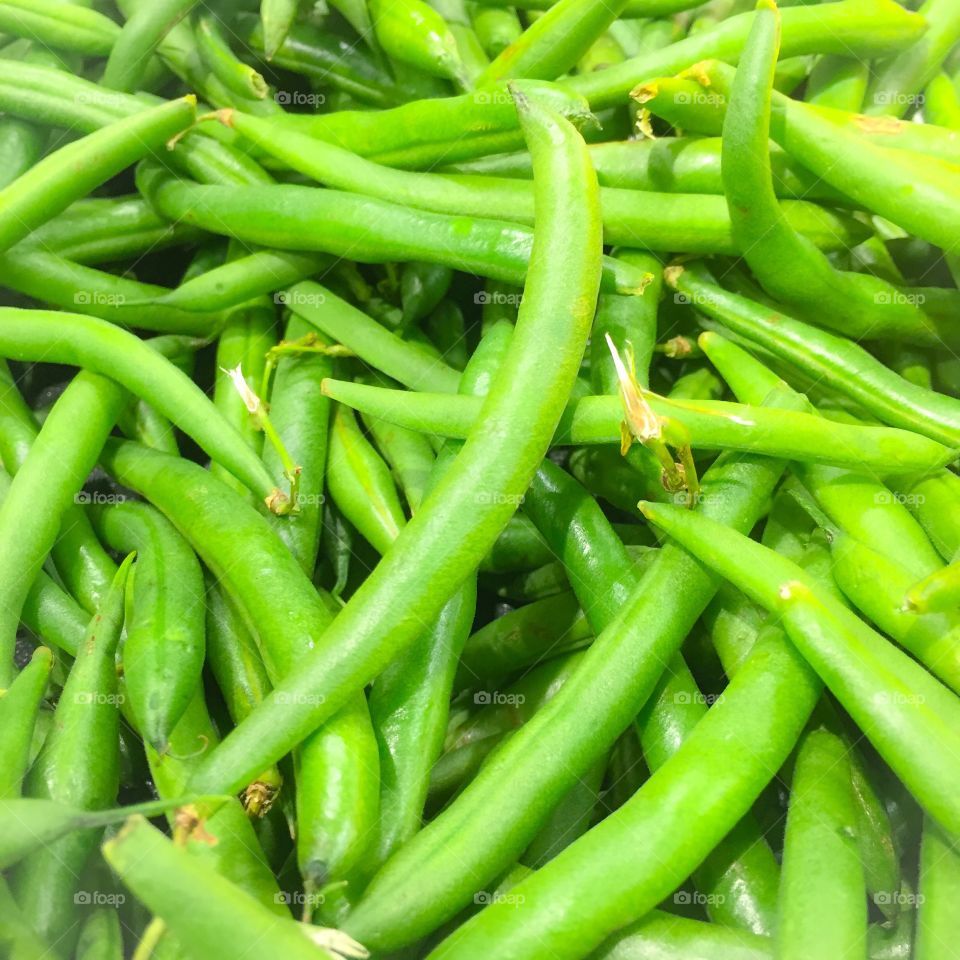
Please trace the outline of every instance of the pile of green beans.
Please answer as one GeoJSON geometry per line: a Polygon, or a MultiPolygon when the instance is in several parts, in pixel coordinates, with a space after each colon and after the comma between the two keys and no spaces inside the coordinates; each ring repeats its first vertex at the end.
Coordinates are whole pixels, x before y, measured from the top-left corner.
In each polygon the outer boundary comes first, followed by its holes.
{"type": "Polygon", "coordinates": [[[960,948],[960,4],[953,0],[642,0],[116,0],[0,0],[0,957],[22,960],[204,960],[221,956],[402,960],[958,960],[960,948]]]}

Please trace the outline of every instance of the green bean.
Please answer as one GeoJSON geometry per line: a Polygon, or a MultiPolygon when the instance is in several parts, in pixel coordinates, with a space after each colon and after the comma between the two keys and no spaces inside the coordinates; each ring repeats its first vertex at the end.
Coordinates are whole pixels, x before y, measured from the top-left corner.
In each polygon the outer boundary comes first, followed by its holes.
{"type": "Polygon", "coordinates": [[[414,261],[404,265],[401,275],[401,300],[404,328],[419,322],[432,312],[446,296],[453,278],[453,273],[449,268],[428,263],[421,263],[414,261]]]}
{"type": "Polygon", "coordinates": [[[797,366],[802,370],[828,382],[834,390],[856,400],[885,423],[917,431],[952,446],[957,444],[959,437],[960,403],[953,398],[917,387],[895,374],[860,347],[846,339],[815,328],[782,314],[774,314],[745,298],[726,292],[693,269],[669,269],[665,276],[668,284],[681,293],[702,313],[757,346],[797,366]]]}
{"type": "Polygon", "coordinates": [[[364,423],[380,453],[389,465],[394,478],[404,497],[411,514],[419,509],[425,495],[427,482],[435,461],[433,448],[428,440],[421,435],[375,418],[364,418],[364,423]]]}
{"type": "Polygon", "coordinates": [[[820,57],[810,73],[805,96],[805,102],[821,106],[853,112],[859,112],[863,104],[869,78],[869,66],[864,60],[835,54],[820,57]]]}
{"type": "MultiPolygon", "coordinates": [[[[49,799],[17,797],[0,800],[0,816],[4,827],[0,861],[4,869],[20,861],[35,851],[75,831],[112,825],[136,813],[153,816],[190,802],[194,798],[182,797],[112,809],[92,810],[49,799]]],[[[209,798],[209,802],[214,803],[228,798],[209,798]]]]}
{"type": "MultiPolygon", "coordinates": [[[[204,818],[202,834],[189,834],[191,822],[170,818],[172,830],[192,856],[226,878],[276,916],[288,917],[289,913],[248,816],[238,800],[232,797],[204,818]]],[[[171,734],[169,750],[161,755],[147,746],[147,757],[151,776],[161,797],[167,799],[181,796],[186,782],[203,754],[217,746],[218,735],[206,708],[202,688],[198,686],[192,701],[171,734]]]]}
{"type": "Polygon", "coordinates": [[[189,704],[199,683],[204,657],[204,592],[201,568],[191,550],[165,518],[146,505],[130,502],[118,504],[95,513],[98,529],[114,550],[138,552],[128,589],[131,593],[122,658],[126,688],[139,731],[159,753],[166,749],[169,735],[189,704]]]}
{"type": "MultiPolygon", "coordinates": [[[[144,493],[174,524],[191,543],[241,611],[256,637],[272,680],[289,671],[314,644],[329,623],[332,615],[303,573],[300,565],[262,517],[232,490],[195,465],[127,443],[111,444],[104,450],[104,463],[126,483],[144,493]],[[253,564],[237,564],[237,543],[243,543],[243,554],[257,558],[253,564]],[[266,566],[278,573],[265,581],[261,573],[266,566]],[[281,608],[287,613],[279,620],[273,612],[281,608]],[[228,529],[241,539],[222,537],[228,529]],[[191,489],[190,498],[183,497],[184,489],[191,489]]],[[[324,803],[311,810],[300,809],[301,829],[313,845],[335,833],[347,842],[343,864],[327,863],[327,868],[347,870],[347,858],[354,861],[363,854],[363,831],[356,837],[349,836],[337,818],[331,824],[324,819],[329,810],[351,812],[354,817],[365,818],[370,808],[357,803],[353,791],[370,789],[370,778],[340,783],[323,778],[321,770],[313,769],[320,782],[331,784],[324,803]],[[307,822],[308,811],[315,815],[317,821],[307,822]]],[[[315,758],[319,764],[330,755],[330,737],[340,740],[356,727],[350,705],[302,745],[297,762],[302,772],[315,758]]],[[[284,693],[276,692],[263,703],[287,706],[284,693]]],[[[258,776],[272,761],[266,761],[250,774],[258,776]]],[[[361,755],[361,766],[370,759],[361,755]]]]}
{"type": "Polygon", "coordinates": [[[290,508],[288,500],[273,484],[261,462],[242,442],[236,432],[212,406],[201,390],[186,375],[132,334],[91,317],[35,310],[28,311],[7,308],[0,310],[0,352],[12,359],[68,363],[104,373],[147,401],[198,442],[209,454],[266,501],[273,510],[280,512],[290,508]]]}
{"type": "Polygon", "coordinates": [[[471,635],[464,645],[453,686],[455,692],[467,689],[494,689],[513,673],[539,663],[547,658],[577,649],[593,636],[576,599],[569,590],[559,594],[531,603],[494,620],[471,635]]]}
{"type": "Polygon", "coordinates": [[[5,880],[0,876],[0,904],[3,908],[0,912],[0,940],[13,960],[40,960],[49,955],[49,948],[37,935],[23,917],[5,880]]]}
{"type": "MultiPolygon", "coordinates": [[[[158,148],[192,122],[195,112],[195,98],[188,96],[116,122],[54,152],[0,192],[0,211],[3,215],[4,226],[0,233],[0,250],[5,251],[36,228],[117,173],[158,148]]],[[[66,10],[76,9],[65,5],[66,10]]]]}
{"type": "Polygon", "coordinates": [[[401,339],[326,288],[311,281],[304,281],[288,289],[282,296],[283,303],[305,321],[325,335],[346,346],[367,363],[413,389],[425,389],[448,393],[456,392],[460,374],[441,360],[433,351],[419,343],[401,339]]]}
{"type": "MultiPolygon", "coordinates": [[[[213,404],[242,437],[247,447],[259,457],[262,453],[263,436],[250,412],[245,399],[236,388],[233,377],[242,375],[249,389],[256,393],[263,379],[267,352],[277,344],[274,332],[275,316],[272,306],[261,303],[252,303],[232,312],[218,340],[216,361],[218,370],[214,384],[213,404]]],[[[217,463],[212,463],[211,472],[239,492],[246,493],[244,487],[230,473],[217,463]]]]}
{"type": "Polygon", "coordinates": [[[49,649],[40,646],[33,654],[29,662],[0,697],[0,800],[19,796],[22,782],[30,761],[30,750],[34,727],[46,690],[54,658],[49,649]]]}
{"type": "MultiPolygon", "coordinates": [[[[431,780],[431,769],[440,753],[449,712],[449,695],[457,664],[476,612],[477,588],[475,575],[469,577],[462,583],[411,649],[394,661],[375,682],[370,697],[371,718],[380,743],[382,778],[382,808],[376,865],[381,864],[420,828],[431,780]]],[[[460,392],[485,397],[511,339],[512,328],[494,327],[482,339],[461,380],[460,392]]],[[[442,480],[462,445],[454,443],[443,446],[426,483],[429,490],[442,480]]]]}
{"type": "Polygon", "coordinates": [[[960,477],[948,470],[943,470],[930,475],[904,479],[903,483],[895,487],[894,495],[911,510],[944,560],[951,561],[960,549],[960,477]]]}
{"type": "Polygon", "coordinates": [[[597,37],[593,43],[580,58],[577,64],[577,70],[582,73],[605,69],[612,65],[623,62],[626,58],[624,51],[609,29],[614,25],[612,21],[606,32],[597,37]]]}
{"type": "Polygon", "coordinates": [[[3,554],[11,572],[2,578],[4,621],[2,643],[4,651],[0,668],[3,676],[10,677],[14,639],[21,609],[29,589],[57,537],[62,517],[86,479],[96,460],[104,439],[112,428],[123,400],[120,390],[95,375],[81,374],[70,385],[50,412],[28,455],[18,470],[0,510],[0,539],[6,545],[3,554]],[[76,414],[85,411],[84,429],[78,436],[76,414]],[[29,527],[23,518],[29,518],[29,527]]]}
{"type": "Polygon", "coordinates": [[[867,96],[867,114],[903,116],[910,107],[921,102],[917,96],[933,77],[960,37],[960,11],[948,0],[928,0],[917,10],[929,24],[925,33],[907,49],[877,65],[867,96]]]}
{"type": "Polygon", "coordinates": [[[88,615],[70,596],[49,577],[41,571],[28,593],[21,614],[21,621],[33,635],[73,656],[77,652],[86,626],[88,615]]]}
{"type": "MultiPolygon", "coordinates": [[[[548,813],[552,798],[570,786],[578,771],[586,770],[636,715],[657,680],[660,665],[675,652],[712,592],[712,583],[678,551],[659,553],[619,618],[590,649],[572,684],[520,734],[510,740],[452,807],[417,836],[381,872],[346,925],[352,934],[376,947],[409,942],[451,914],[471,896],[478,883],[486,882],[515,860],[548,813]],[[483,846],[464,847],[462,824],[470,822],[488,838],[483,846]],[[629,624],[647,623],[641,644],[629,624]],[[431,871],[425,874],[422,857],[432,861],[431,871]],[[439,870],[436,858],[442,853],[446,868],[439,870]]],[[[772,461],[736,461],[724,456],[703,481],[714,494],[703,499],[704,509],[749,527],[782,468],[772,461]]],[[[709,851],[709,846],[676,880],[675,887],[709,851]]],[[[739,817],[726,823],[723,836],[739,817]]]]}
{"type": "Polygon", "coordinates": [[[737,71],[723,127],[723,176],[734,238],[758,280],[770,295],[798,311],[801,317],[842,332],[858,340],[901,338],[923,343],[939,343],[950,336],[949,328],[942,326],[923,307],[922,292],[909,297],[905,291],[873,275],[836,270],[820,252],[789,225],[774,192],[766,150],[770,132],[770,96],[779,38],[779,13],[775,7],[760,7],[737,71]],[[821,307],[825,301],[836,305],[827,316],[821,307]]]}
{"type": "MultiPolygon", "coordinates": [[[[513,602],[530,603],[556,596],[571,588],[569,578],[562,562],[555,560],[531,571],[514,576],[499,584],[497,588],[497,595],[513,602]]],[[[641,575],[654,560],[657,554],[655,549],[641,545],[632,545],[626,548],[636,575],[641,575]]]]}
{"type": "Polygon", "coordinates": [[[727,688],[723,699],[713,707],[677,753],[624,805],[513,890],[513,903],[495,902],[458,929],[432,955],[447,958],[474,956],[488,950],[503,958],[582,957],[608,936],[649,910],[676,888],[749,807],[796,741],[819,694],[819,684],[786,641],[773,634],[760,643],[727,688]],[[681,827],[696,815],[698,828],[695,836],[681,827]],[[620,868],[616,885],[609,883],[610,872],[620,868]],[[736,757],[730,754],[729,737],[738,745],[736,757]],[[603,897],[590,897],[589,891],[603,890],[603,897]]]}
{"type": "MultiPolygon", "coordinates": [[[[853,0],[846,2],[790,7],[783,11],[782,57],[790,57],[810,53],[836,53],[869,57],[904,48],[921,35],[925,27],[923,18],[885,0],[853,0]]],[[[655,77],[674,74],[702,60],[709,58],[737,60],[754,18],[754,13],[743,13],[723,21],[715,27],[594,74],[578,76],[563,82],[564,88],[587,97],[593,109],[616,105],[638,84],[655,77]]]]}
{"type": "Polygon", "coordinates": [[[863,207],[884,216],[923,239],[949,248],[952,235],[951,219],[960,208],[960,195],[956,189],[957,164],[931,157],[920,160],[912,154],[867,142],[830,114],[774,94],[772,105],[771,136],[798,161],[863,207]]]}
{"type": "MultiPolygon", "coordinates": [[[[413,258],[424,259],[522,286],[532,251],[532,232],[526,227],[494,220],[460,218],[404,208],[388,202],[352,194],[294,186],[259,187],[248,193],[241,188],[203,187],[172,180],[159,173],[144,176],[140,181],[146,194],[164,216],[189,222],[249,243],[292,249],[322,251],[373,263],[413,258]]],[[[644,280],[637,271],[612,258],[603,258],[603,289],[625,293],[638,292],[644,280]]]]}
{"type": "MultiPolygon", "coordinates": [[[[278,116],[277,122],[286,128],[337,144],[356,153],[386,162],[385,157],[407,153],[418,157],[429,164],[436,161],[438,155],[447,159],[439,162],[453,162],[461,157],[451,155],[452,142],[461,141],[467,145],[469,157],[478,148],[483,156],[489,149],[491,142],[508,141],[500,150],[517,149],[524,145],[512,100],[504,89],[498,88],[494,91],[478,91],[473,94],[416,101],[391,109],[377,112],[350,110],[331,114],[278,116]]],[[[575,123],[583,122],[589,115],[589,106],[583,98],[542,82],[517,80],[513,84],[524,94],[542,101],[575,123]]]]}
{"type": "MultiPolygon", "coordinates": [[[[732,449],[812,462],[831,463],[893,473],[942,466],[954,458],[953,451],[921,435],[891,428],[838,424],[793,410],[775,410],[723,401],[677,401],[649,395],[650,408],[659,416],[673,417],[687,429],[692,447],[706,449],[732,449]]],[[[358,410],[428,434],[464,438],[478,421],[481,405],[472,398],[394,390],[337,380],[324,381],[324,394],[358,410]]],[[[584,397],[568,406],[553,441],[557,444],[613,443],[620,440],[619,423],[623,413],[619,398],[610,396],[584,397]]]]}
{"type": "MultiPolygon", "coordinates": [[[[236,723],[242,721],[268,694],[271,685],[257,644],[242,616],[212,576],[206,576],[206,651],[208,663],[225,702],[230,717],[236,723]]],[[[267,812],[282,783],[282,778],[277,768],[261,771],[244,793],[244,805],[253,814],[259,816],[267,812]]]]}
{"type": "Polygon", "coordinates": [[[538,18],[486,68],[476,82],[481,86],[514,77],[553,80],[569,71],[583,56],[594,42],[620,14],[627,0],[616,0],[611,5],[600,0],[557,0],[543,16],[538,18]]]}
{"type": "MultiPolygon", "coordinates": [[[[302,469],[298,489],[298,511],[277,526],[277,532],[299,562],[305,573],[312,575],[316,562],[322,526],[323,494],[328,455],[330,404],[322,395],[321,382],[333,369],[330,358],[321,353],[292,354],[279,359],[270,396],[271,419],[289,454],[302,469]]],[[[296,315],[291,315],[286,328],[286,340],[295,343],[308,334],[310,326],[296,315]]],[[[275,449],[271,446],[265,452],[265,465],[279,478],[284,468],[275,449]]]]}
{"type": "MultiPolygon", "coordinates": [[[[274,67],[305,76],[311,83],[333,87],[359,102],[381,108],[392,107],[403,99],[392,78],[376,58],[355,44],[315,28],[308,23],[295,23],[269,62],[274,67]]],[[[263,33],[259,18],[240,18],[236,22],[241,41],[246,45],[266,55],[263,33]]],[[[294,95],[281,90],[275,97],[280,104],[290,103],[294,95]]],[[[308,102],[314,102],[308,95],[308,102]]]]}
{"type": "Polygon", "coordinates": [[[913,583],[913,577],[903,564],[881,554],[838,530],[830,529],[828,533],[832,560],[832,574],[841,590],[856,607],[878,627],[894,639],[948,686],[960,693],[960,675],[958,671],[957,648],[960,631],[960,618],[953,616],[922,614],[904,608],[903,597],[913,583]]]}
{"type": "Polygon", "coordinates": [[[582,652],[553,658],[527,673],[503,690],[483,690],[474,692],[473,703],[481,707],[466,720],[448,729],[444,746],[448,754],[480,742],[509,733],[526,723],[548,702],[553,699],[568,681],[583,658],[582,652]]]}
{"type": "Polygon", "coordinates": [[[631,924],[613,936],[591,956],[596,960],[773,960],[772,945],[767,938],[756,936],[736,929],[686,918],[654,909],[642,919],[631,924]]]}
{"type": "Polygon", "coordinates": [[[361,432],[352,410],[337,404],[334,412],[330,434],[330,447],[327,484],[334,502],[343,514],[382,556],[397,536],[405,521],[402,507],[388,467],[361,432]]]}
{"type": "Polygon", "coordinates": [[[338,923],[356,895],[355,887],[361,882],[368,868],[367,861],[374,849],[379,811],[379,755],[366,701],[361,691],[349,700],[333,717],[302,744],[296,759],[297,797],[297,858],[308,894],[330,885],[318,914],[328,923],[338,923]]]}
{"type": "Polygon", "coordinates": [[[929,82],[923,94],[923,110],[924,116],[930,123],[956,130],[960,128],[960,94],[954,81],[946,73],[940,72],[929,82]]]}
{"type": "Polygon", "coordinates": [[[189,11],[192,5],[188,0],[156,0],[149,4],[138,5],[128,17],[127,21],[112,45],[102,79],[103,85],[109,88],[129,92],[136,89],[146,60],[160,44],[164,37],[189,11]]]}
{"type": "Polygon", "coordinates": [[[435,616],[457,582],[476,566],[515,509],[515,500],[544,454],[567,392],[571,388],[586,339],[599,281],[600,234],[595,181],[591,177],[582,144],[565,121],[531,101],[519,97],[518,105],[542,174],[539,195],[542,199],[528,292],[511,349],[487,401],[485,422],[467,443],[437,488],[401,533],[385,557],[339,615],[320,648],[294,678],[281,685],[275,696],[291,694],[291,685],[307,684],[313,702],[281,707],[285,729],[280,731],[264,707],[241,725],[219,750],[216,764],[209,763],[197,780],[244,779],[240,767],[264,765],[250,755],[246,740],[257,742],[259,752],[278,755],[337,708],[339,700],[383,670],[386,639],[392,656],[420,632],[422,623],[435,616]],[[528,362],[534,343],[538,352],[548,339],[554,346],[550,368],[528,362]],[[561,264],[546,252],[558,230],[567,240],[568,255],[561,264]],[[324,676],[324,689],[343,691],[317,704],[315,676],[324,676]],[[345,653],[349,661],[348,678],[332,667],[345,653]],[[368,602],[383,613],[370,618],[368,602]],[[486,493],[490,502],[478,503],[477,492],[486,493]]]}
{"type": "Polygon", "coordinates": [[[0,7],[0,30],[16,36],[22,36],[48,47],[67,50],[90,56],[101,56],[109,53],[120,31],[114,22],[102,14],[81,5],[50,0],[6,0],[0,7]]]}
{"type": "Polygon", "coordinates": [[[83,923],[77,943],[75,960],[121,960],[124,956],[123,936],[119,913],[110,907],[101,907],[93,911],[83,923]]]}
{"type": "Polygon", "coordinates": [[[949,784],[957,777],[950,756],[951,737],[947,717],[958,709],[956,698],[911,659],[885,641],[829,595],[817,589],[800,568],[767,549],[699,516],[690,525],[667,504],[647,504],[643,509],[666,532],[692,550],[757,601],[778,613],[796,646],[824,678],[838,699],[919,800],[950,830],[960,820],[949,784]],[[733,563],[755,563],[749,571],[741,565],[739,574],[731,569],[733,563]],[[708,550],[701,538],[708,532],[713,539],[708,550]],[[728,562],[720,553],[725,550],[733,551],[728,562]]]}
{"type": "MultiPolygon", "coordinates": [[[[690,0],[629,0],[620,14],[623,18],[637,17],[646,18],[666,16],[693,8],[695,4],[690,0]]],[[[517,10],[530,11],[545,11],[551,8],[554,4],[553,0],[521,0],[517,3],[506,4],[506,0],[477,0],[479,6],[488,6],[492,8],[511,6],[517,10]]]]}
{"type": "Polygon", "coordinates": [[[482,572],[503,573],[521,572],[549,563],[554,556],[539,533],[527,517],[518,513],[511,520],[482,562],[480,568],[482,572]]]}
{"type": "Polygon", "coordinates": [[[239,955],[249,950],[251,944],[266,943],[292,960],[318,960],[332,956],[291,920],[278,917],[217,873],[176,846],[142,818],[131,818],[123,830],[103,846],[103,856],[124,882],[172,931],[188,957],[199,959],[225,951],[239,955]]]}
{"type": "MultiPolygon", "coordinates": [[[[920,525],[911,517],[906,508],[885,486],[870,475],[819,465],[807,464],[795,470],[830,520],[864,545],[868,552],[861,555],[864,563],[871,566],[884,562],[884,558],[895,558],[898,565],[919,575],[940,568],[939,559],[920,525]]],[[[783,385],[774,374],[739,348],[712,333],[706,333],[699,339],[709,357],[729,382],[738,399],[750,402],[761,402],[770,390],[783,385]]],[[[840,533],[830,528],[827,535],[837,544],[840,533]]],[[[890,610],[901,602],[897,597],[890,610]]]]}
{"type": "MultiPolygon", "coordinates": [[[[330,883],[347,885],[332,888],[318,911],[305,910],[305,918],[316,912],[331,923],[348,906],[374,844],[379,807],[380,776],[378,750],[365,697],[362,692],[355,695],[341,711],[303,744],[296,759],[296,801],[298,816],[297,857],[308,895],[330,883]]],[[[330,405],[320,395],[320,381],[331,368],[330,361],[322,355],[294,355],[280,362],[271,395],[274,425],[288,449],[304,469],[299,490],[300,512],[277,529],[307,577],[312,575],[318,553],[325,473],[329,469],[332,482],[335,428],[329,431],[330,405]]],[[[294,315],[288,324],[287,336],[295,340],[306,331],[307,325],[294,315]]],[[[278,473],[283,468],[275,456],[268,464],[278,473]]]]}
{"type": "Polygon", "coordinates": [[[350,25],[357,34],[374,50],[375,42],[369,9],[366,0],[336,0],[331,5],[350,25]]]}
{"type": "Polygon", "coordinates": [[[272,59],[286,38],[297,17],[299,6],[298,0],[261,0],[260,7],[260,17],[264,39],[264,48],[267,61],[272,59]]]}
{"type": "Polygon", "coordinates": [[[616,394],[617,384],[616,372],[604,338],[609,335],[615,344],[630,343],[638,379],[642,386],[649,386],[649,368],[657,336],[657,313],[662,286],[662,271],[658,260],[651,255],[633,251],[619,251],[619,257],[646,271],[652,279],[641,297],[626,298],[614,295],[600,296],[591,339],[590,368],[591,384],[597,394],[616,394]]]}
{"type": "MultiPolygon", "coordinates": [[[[42,127],[16,117],[4,117],[0,123],[0,156],[3,160],[0,176],[0,189],[7,186],[37,163],[43,154],[49,138],[48,133],[42,127]]],[[[58,69],[68,69],[67,65],[58,54],[41,46],[30,44],[22,55],[23,62],[43,65],[58,69]]]]}
{"type": "Polygon", "coordinates": [[[214,312],[238,306],[263,294],[269,294],[318,273],[328,271],[332,265],[330,258],[318,254],[298,253],[276,250],[258,250],[235,259],[183,282],[177,287],[154,298],[152,303],[198,312],[214,312]]]}
{"type": "MultiPolygon", "coordinates": [[[[10,114],[56,126],[93,133],[117,121],[149,110],[156,101],[105,90],[96,84],[58,70],[26,64],[11,65],[0,59],[0,105],[10,114]]],[[[187,131],[168,157],[204,183],[270,183],[273,179],[256,162],[231,146],[204,133],[187,131]]]]}
{"type": "Polygon", "coordinates": [[[121,260],[198,239],[199,234],[168,223],[154,213],[144,200],[133,197],[120,197],[107,200],[91,199],[77,201],[58,216],[39,227],[22,243],[16,252],[21,253],[25,248],[36,247],[77,263],[92,265],[121,260]]]}
{"type": "Polygon", "coordinates": [[[222,322],[221,316],[191,313],[156,302],[158,297],[167,292],[164,288],[117,276],[70,261],[58,255],[35,249],[17,249],[0,255],[0,268],[5,286],[45,303],[67,310],[91,315],[125,327],[137,327],[164,333],[175,333],[205,336],[215,332],[222,322]]]}
{"type": "MultiPolygon", "coordinates": [[[[251,67],[236,58],[223,34],[220,22],[215,16],[204,15],[197,18],[194,34],[196,38],[199,53],[208,69],[232,92],[241,97],[261,100],[267,95],[268,89],[263,77],[251,67]]],[[[270,55],[282,42],[283,36],[275,43],[275,31],[265,30],[265,35],[269,40],[270,55]]]]}
{"type": "MultiPolygon", "coordinates": [[[[596,635],[613,622],[640,578],[631,568],[626,552],[593,500],[560,470],[545,462],[535,477],[525,502],[526,510],[563,559],[584,612],[596,635]]],[[[759,934],[772,932],[777,872],[771,851],[764,846],[756,824],[747,819],[739,824],[694,875],[700,890],[707,896],[711,916],[715,921],[743,927],[759,934]]],[[[682,656],[672,657],[667,669],[637,720],[644,757],[651,771],[657,771],[677,750],[706,712],[704,699],[682,656]]]]}
{"type": "Polygon", "coordinates": [[[387,54],[396,59],[430,75],[456,80],[463,78],[464,70],[455,39],[443,17],[422,0],[370,0],[370,12],[377,39],[387,54]]]}
{"type": "MultiPolygon", "coordinates": [[[[116,567],[99,542],[80,503],[75,500],[63,508],[60,528],[52,547],[52,556],[59,575],[68,590],[75,595],[89,613],[96,611],[116,572],[116,567]]],[[[38,434],[38,428],[31,412],[18,392],[4,363],[0,369],[0,456],[9,472],[14,473],[22,467],[38,434]]],[[[75,398],[67,401],[67,410],[74,401],[76,405],[72,412],[79,422],[86,422],[90,414],[87,404],[100,405],[98,391],[75,391],[75,398]]],[[[9,490],[9,480],[4,476],[4,497],[9,490]]],[[[59,637],[49,637],[55,642],[59,637]]]]}
{"type": "MultiPolygon", "coordinates": [[[[123,597],[132,555],[121,566],[100,611],[92,620],[59,699],[52,729],[30,771],[24,789],[28,796],[57,801],[89,811],[114,805],[118,788],[118,692],[114,658],[123,620],[123,597]]],[[[42,847],[25,860],[17,873],[15,884],[19,903],[29,922],[45,941],[57,943],[63,951],[75,936],[76,901],[73,894],[79,884],[81,870],[96,842],[96,835],[80,830],[42,847]]]]}
{"type": "Polygon", "coordinates": [[[843,741],[821,727],[808,732],[801,742],[792,779],[790,806],[788,811],[775,954],[778,960],[824,956],[840,958],[863,958],[866,953],[867,911],[863,870],[856,844],[856,816],[850,784],[850,766],[843,741]],[[818,908],[823,902],[831,905],[828,912],[818,908]]]}
{"type": "MultiPolygon", "coordinates": [[[[338,146],[287,130],[281,137],[272,121],[232,112],[224,119],[258,146],[302,172],[337,188],[350,190],[385,201],[401,202],[438,215],[495,218],[518,223],[533,223],[533,194],[530,184],[520,180],[489,179],[394,170],[356,156],[338,146]]],[[[720,199],[701,195],[651,194],[638,195],[612,187],[601,190],[605,242],[667,251],[681,249],[693,252],[734,252],[737,248],[730,231],[730,217],[720,199]]],[[[795,227],[818,244],[831,248],[845,236],[855,243],[855,236],[841,219],[803,201],[790,201],[786,208],[795,227]]]]}
{"type": "Polygon", "coordinates": [[[920,860],[920,874],[917,898],[918,908],[917,914],[918,920],[914,956],[919,960],[936,960],[941,957],[949,956],[952,946],[954,925],[950,905],[960,889],[960,862],[951,836],[947,834],[931,819],[927,818],[924,823],[920,860]]]}
{"type": "Polygon", "coordinates": [[[472,26],[486,54],[491,58],[495,58],[521,35],[523,28],[515,12],[510,8],[497,9],[472,0],[467,5],[472,26]]]}
{"type": "Polygon", "coordinates": [[[908,609],[922,613],[952,610],[960,606],[960,564],[955,560],[951,564],[930,574],[919,582],[912,585],[905,595],[904,604],[908,609]]]}

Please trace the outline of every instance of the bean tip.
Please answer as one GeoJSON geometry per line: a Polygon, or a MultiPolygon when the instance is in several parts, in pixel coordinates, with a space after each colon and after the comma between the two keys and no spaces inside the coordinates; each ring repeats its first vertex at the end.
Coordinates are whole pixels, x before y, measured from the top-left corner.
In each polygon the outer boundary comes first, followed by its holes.
{"type": "Polygon", "coordinates": [[[680,277],[685,269],[681,264],[675,264],[665,268],[663,274],[664,280],[671,288],[676,289],[680,277]]]}
{"type": "Polygon", "coordinates": [[[651,81],[636,86],[631,91],[629,97],[640,104],[644,104],[654,99],[659,94],[659,81],[651,81]]]}

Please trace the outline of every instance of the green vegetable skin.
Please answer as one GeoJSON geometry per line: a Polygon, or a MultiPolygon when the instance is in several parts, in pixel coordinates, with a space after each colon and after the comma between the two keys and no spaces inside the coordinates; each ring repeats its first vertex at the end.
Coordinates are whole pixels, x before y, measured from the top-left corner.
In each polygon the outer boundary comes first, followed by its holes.
{"type": "Polygon", "coordinates": [[[960,317],[960,7],[955,0],[712,0],[251,0],[198,4],[187,0],[0,0],[0,869],[0,955],[16,960],[205,960],[216,955],[436,960],[948,960],[957,954],[960,883],[960,317]],[[116,909],[75,894],[116,894],[116,909]]]}

